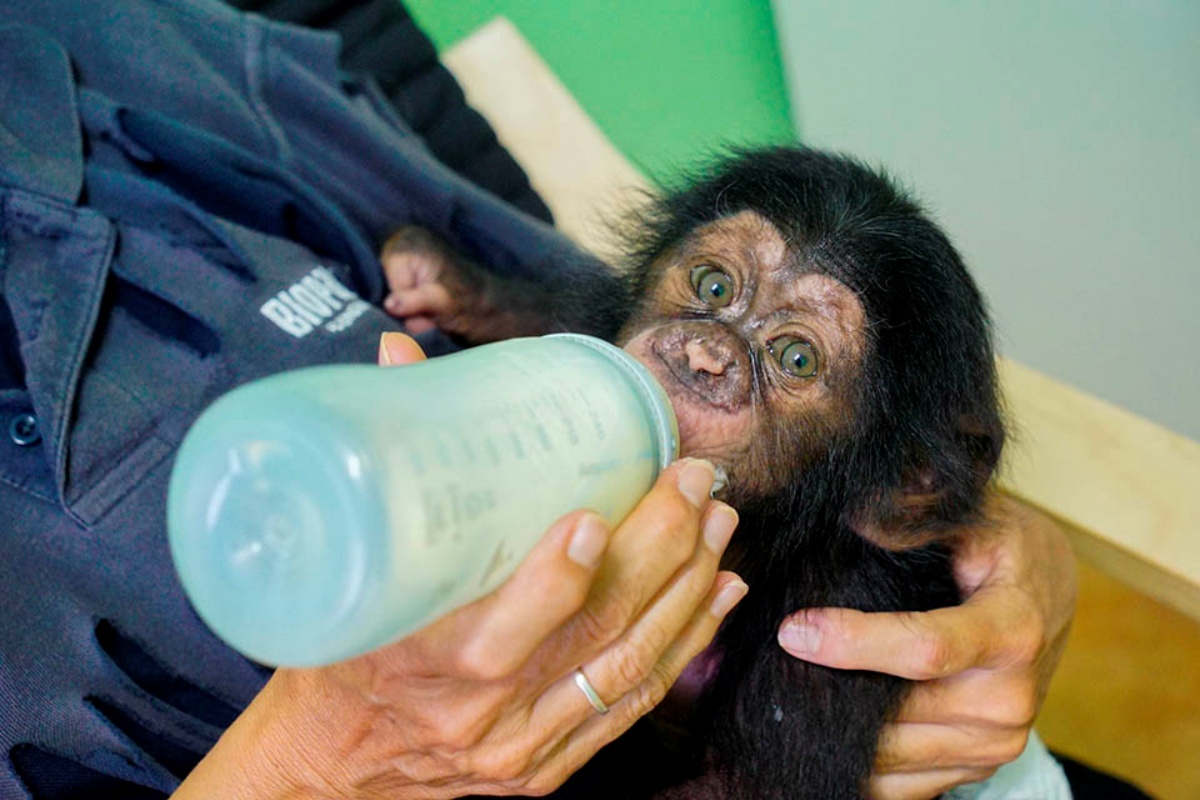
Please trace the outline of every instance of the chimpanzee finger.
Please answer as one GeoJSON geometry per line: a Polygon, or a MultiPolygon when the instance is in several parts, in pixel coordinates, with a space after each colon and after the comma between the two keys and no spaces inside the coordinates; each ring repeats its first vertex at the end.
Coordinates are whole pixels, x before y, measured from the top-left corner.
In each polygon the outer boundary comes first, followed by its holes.
{"type": "Polygon", "coordinates": [[[436,317],[447,314],[454,308],[454,303],[447,289],[442,284],[429,282],[405,289],[393,289],[384,300],[383,307],[390,314],[396,317],[429,316],[436,317]]]}
{"type": "Polygon", "coordinates": [[[430,317],[422,315],[417,315],[404,318],[404,326],[406,331],[411,335],[420,335],[429,332],[438,328],[437,323],[430,317]]]}

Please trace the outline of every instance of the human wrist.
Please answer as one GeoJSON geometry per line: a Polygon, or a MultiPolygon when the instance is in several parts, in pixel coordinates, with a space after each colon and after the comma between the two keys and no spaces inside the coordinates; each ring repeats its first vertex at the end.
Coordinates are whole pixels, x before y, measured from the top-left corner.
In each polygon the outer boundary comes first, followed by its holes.
{"type": "Polygon", "coordinates": [[[280,671],[270,680],[172,796],[172,800],[197,800],[220,797],[236,800],[290,800],[344,797],[348,796],[334,790],[330,780],[337,758],[328,741],[323,741],[322,722],[314,704],[303,695],[310,676],[280,671]]]}

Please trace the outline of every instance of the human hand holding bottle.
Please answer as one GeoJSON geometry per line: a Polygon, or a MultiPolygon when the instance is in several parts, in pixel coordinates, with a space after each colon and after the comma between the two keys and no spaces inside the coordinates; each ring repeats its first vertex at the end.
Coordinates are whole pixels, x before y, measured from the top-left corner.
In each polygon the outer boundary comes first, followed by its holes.
{"type": "MultiPolygon", "coordinates": [[[[627,518],[611,531],[595,513],[575,511],[554,524],[509,580],[498,589],[395,644],[349,661],[313,669],[280,669],[178,791],[177,796],[266,798],[304,795],[347,797],[459,797],[466,794],[544,793],[558,784],[659,702],[687,663],[708,644],[721,620],[747,590],[737,576],[717,568],[737,520],[733,509],[708,497],[714,475],[708,463],[689,459],[671,465],[627,518]],[[574,681],[580,669],[610,711],[601,715],[574,681]]],[[[400,364],[418,356],[414,344],[388,335],[381,344],[380,363],[400,364]]]]}

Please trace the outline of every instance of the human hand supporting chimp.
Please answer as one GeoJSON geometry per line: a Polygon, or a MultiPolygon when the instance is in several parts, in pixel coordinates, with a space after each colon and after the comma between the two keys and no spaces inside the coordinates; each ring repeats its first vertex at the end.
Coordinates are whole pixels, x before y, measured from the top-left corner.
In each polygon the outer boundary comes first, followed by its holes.
{"type": "MultiPolygon", "coordinates": [[[[626,520],[612,530],[593,512],[577,511],[556,522],[509,580],[488,596],[444,617],[398,643],[350,661],[314,669],[280,669],[179,790],[176,797],[280,798],[298,796],[350,798],[453,798],[471,794],[542,794],[552,789],[658,703],[689,661],[709,643],[721,620],[746,592],[745,583],[717,566],[738,519],[730,507],[710,498],[714,469],[706,462],[687,458],[670,466],[626,520]],[[574,681],[579,668],[609,710],[600,715],[574,681]]],[[[414,343],[387,335],[380,348],[380,363],[399,364],[420,357],[414,343]]]]}
{"type": "Polygon", "coordinates": [[[985,779],[1022,752],[1067,640],[1076,596],[1075,560],[1062,530],[1045,516],[1017,502],[997,495],[990,498],[985,521],[962,537],[954,553],[956,578],[966,598],[961,606],[922,613],[869,614],[847,609],[807,609],[792,616],[780,627],[780,644],[797,658],[837,668],[879,671],[917,681],[895,720],[883,730],[870,789],[874,800],[925,800],[961,784],[985,779]]]}

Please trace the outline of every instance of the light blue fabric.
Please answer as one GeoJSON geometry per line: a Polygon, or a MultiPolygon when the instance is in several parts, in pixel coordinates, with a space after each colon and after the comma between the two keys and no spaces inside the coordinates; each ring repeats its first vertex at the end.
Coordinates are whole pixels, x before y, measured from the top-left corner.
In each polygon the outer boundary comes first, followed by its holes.
{"type": "Polygon", "coordinates": [[[989,780],[959,787],[944,795],[942,800],[1072,800],[1072,794],[1064,772],[1059,764],[1050,754],[1036,733],[1032,733],[1022,754],[1014,761],[1003,766],[989,780]]]}

